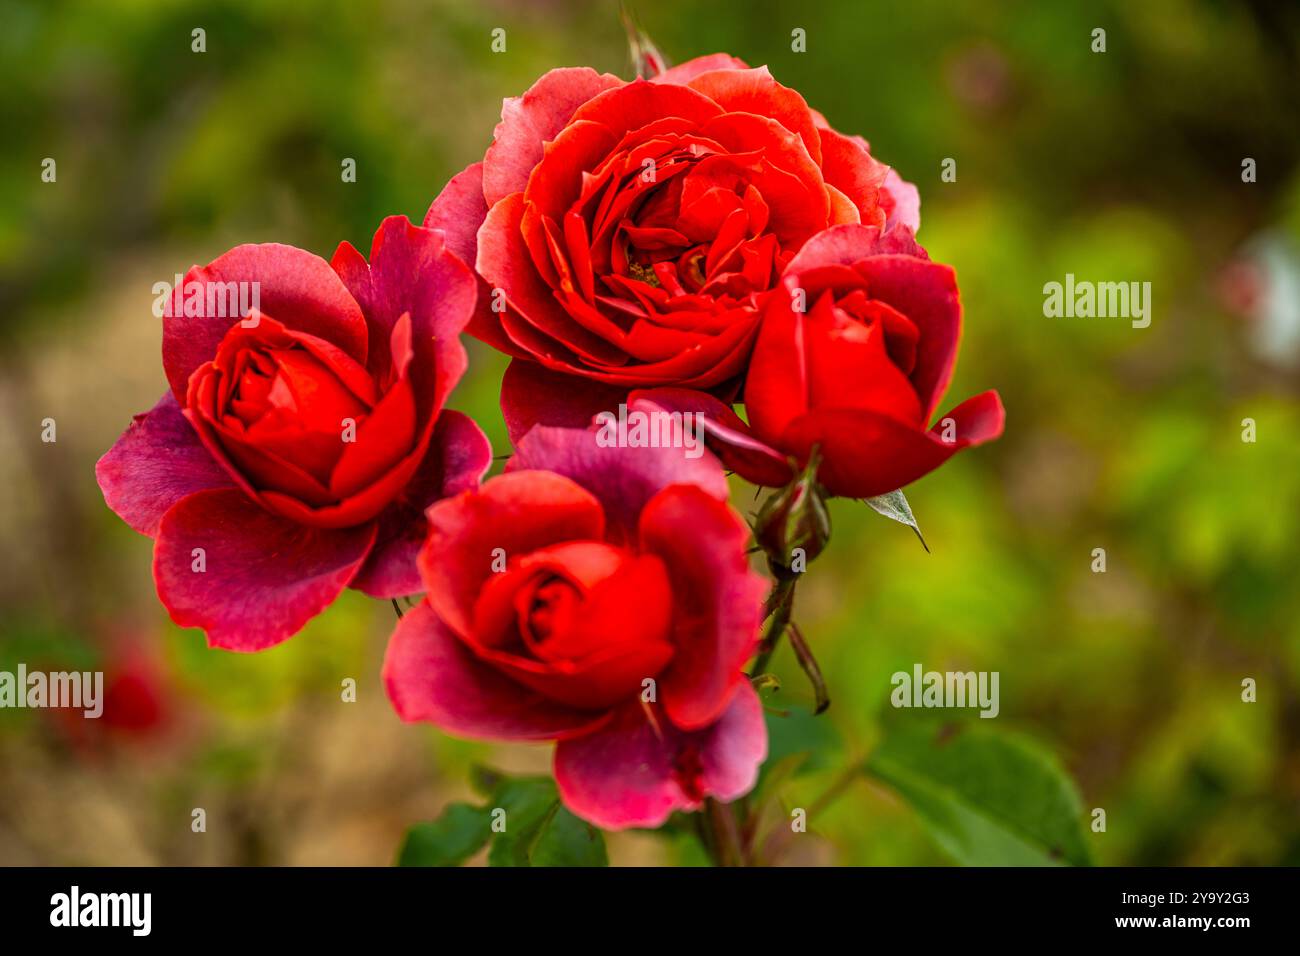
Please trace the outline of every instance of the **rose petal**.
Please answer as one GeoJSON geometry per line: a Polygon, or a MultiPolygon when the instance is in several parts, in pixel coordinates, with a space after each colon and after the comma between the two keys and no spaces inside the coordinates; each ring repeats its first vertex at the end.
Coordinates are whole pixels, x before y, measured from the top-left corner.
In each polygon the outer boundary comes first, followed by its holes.
{"type": "Polygon", "coordinates": [[[406,721],[428,721],[457,736],[478,739],[513,740],[548,740],[587,732],[603,723],[607,715],[558,705],[506,677],[476,659],[425,601],[403,616],[389,642],[383,668],[383,680],[390,699],[399,716],[406,721]]]}
{"type": "Polygon", "coordinates": [[[717,459],[700,445],[698,457],[688,457],[684,448],[646,447],[611,447],[598,444],[598,430],[536,426],[520,443],[505,471],[509,473],[527,468],[557,473],[575,481],[599,500],[606,516],[606,539],[622,544],[635,541],[642,508],[668,485],[689,485],[719,501],[726,501],[729,490],[725,476],[717,459]]]}
{"type": "Polygon", "coordinates": [[[755,691],[745,682],[717,722],[693,733],[680,732],[659,714],[654,726],[638,704],[623,708],[608,725],[589,734],[560,741],[555,750],[555,777],[562,801],[574,814],[603,829],[619,830],[631,827],[657,828],[676,810],[697,810],[708,795],[726,803],[750,791],[757,779],[759,768],[767,753],[767,738],[761,703],[755,691]]]}
{"type": "Polygon", "coordinates": [[[270,514],[238,490],[218,489],[199,492],[181,500],[161,518],[154,553],[154,576],[160,598],[178,626],[205,628],[210,645],[240,651],[257,651],[287,639],[334,600],[359,569],[374,540],[374,525],[336,531],[307,528],[270,514]],[[194,570],[201,555],[206,570],[194,570]]]}
{"type": "Polygon", "coordinates": [[[660,679],[660,698],[671,721],[682,729],[698,729],[716,720],[739,685],[749,681],[741,668],[756,649],[767,588],[765,580],[750,568],[747,553],[751,530],[729,506],[691,486],[673,486],[660,493],[642,510],[639,529],[642,550],[659,556],[669,570],[674,598],[674,659],[660,679]]]}
{"type": "Polygon", "coordinates": [[[829,409],[812,412],[792,422],[780,442],[804,462],[813,444],[819,445],[823,458],[818,477],[832,495],[860,498],[884,494],[902,488],[940,466],[959,450],[998,438],[1002,432],[1006,413],[996,392],[989,391],[973,397],[952,410],[928,432],[912,428],[890,416],[863,410],[829,409]],[[942,439],[946,419],[952,419],[953,442],[942,439]]]}
{"type": "Polygon", "coordinates": [[[525,555],[549,544],[580,539],[603,540],[605,519],[599,502],[588,492],[564,476],[541,471],[517,471],[495,477],[480,488],[435,503],[426,513],[430,531],[418,560],[430,603],[441,619],[460,635],[470,634],[474,607],[484,583],[500,558],[525,555]]]}
{"type": "Polygon", "coordinates": [[[244,316],[186,316],[184,312],[185,292],[195,282],[206,290],[208,283],[257,283],[259,310],[287,327],[327,340],[364,365],[367,348],[367,327],[362,311],[326,261],[308,252],[282,244],[238,245],[205,267],[194,266],[187,274],[182,287],[176,291],[165,312],[163,322],[163,365],[176,400],[184,402],[188,380],[195,369],[212,358],[227,330],[244,316]]]}
{"type": "Polygon", "coordinates": [[[170,391],[163,395],[151,411],[137,415],[116,443],[96,464],[96,477],[109,507],[134,529],[151,537],[155,535],[162,517],[175,503],[193,493],[207,489],[233,487],[234,482],[230,475],[206,450],[170,391]]]}
{"type": "Polygon", "coordinates": [[[503,100],[501,121],[494,130],[494,139],[485,156],[483,167],[484,194],[489,208],[507,195],[523,190],[533,169],[543,157],[543,143],[553,139],[567,125],[577,109],[602,92],[622,86],[624,81],[610,74],[599,74],[588,67],[554,69],[542,76],[522,96],[503,100]]]}
{"type": "Polygon", "coordinates": [[[439,417],[425,458],[401,498],[380,514],[375,544],[363,567],[349,586],[376,598],[392,598],[416,593],[424,589],[417,564],[417,557],[426,537],[427,527],[424,511],[436,501],[477,487],[491,464],[491,445],[475,421],[460,412],[445,409],[439,417]]]}

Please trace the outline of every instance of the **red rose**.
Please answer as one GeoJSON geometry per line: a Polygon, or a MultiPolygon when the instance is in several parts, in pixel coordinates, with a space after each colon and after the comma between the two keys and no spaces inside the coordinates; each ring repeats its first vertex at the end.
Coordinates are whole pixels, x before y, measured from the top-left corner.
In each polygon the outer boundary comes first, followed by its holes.
{"type": "Polygon", "coordinates": [[[210,644],[238,650],[259,650],[289,637],[348,585],[380,598],[409,594],[421,588],[414,560],[424,534],[423,508],[438,498],[476,484],[490,461],[490,448],[476,424],[458,413],[441,411],[446,397],[467,367],[459,336],[474,307],[475,285],[470,270],[445,248],[442,235],[393,216],[376,233],[369,262],[347,242],[340,246],[331,265],[307,252],[283,245],[244,245],[189,273],[164,310],[163,364],[171,389],[150,412],[138,417],[95,469],[107,503],[134,529],[155,538],[154,574],[160,597],[178,624],[206,628],[210,644]]]}
{"type": "Polygon", "coordinates": [[[556,740],[555,769],[559,793],[571,811],[605,829],[658,826],[676,809],[696,809],[706,795],[729,801],[751,788],[767,747],[761,704],[742,668],[756,644],[766,584],[747,565],[748,528],[726,504],[726,479],[713,455],[689,460],[673,449],[598,447],[595,432],[540,426],[523,439],[505,474],[428,509],[429,537],[419,559],[427,598],[398,625],[388,648],[383,675],[394,707],[405,720],[426,720],[463,737],[515,740],[556,740]]]}
{"type": "Polygon", "coordinates": [[[840,223],[917,225],[917,193],[871,157],[864,139],[839,134],[794,91],[727,55],[714,55],[691,61],[648,80],[628,82],[584,68],[552,70],[520,98],[507,100],[486,157],[454,178],[431,206],[424,224],[446,230],[451,248],[475,266],[485,284],[470,332],[517,358],[503,383],[502,404],[514,438],[533,424],[585,424],[595,409],[616,403],[632,386],[677,385],[724,391],[742,376],[756,335],[760,306],[798,249],[821,230],[840,223]]]}
{"type": "Polygon", "coordinates": [[[996,391],[987,391],[964,402],[929,426],[955,366],[962,311],[953,269],[930,261],[905,228],[881,235],[873,226],[849,225],[831,228],[808,243],[791,264],[779,292],[767,301],[744,393],[747,424],[713,396],[673,388],[632,393],[633,403],[707,415],[709,440],[727,465],[755,483],[781,487],[792,479],[791,458],[804,468],[814,447],[820,450],[819,482],[833,495],[867,497],[892,492],[929,473],[961,449],[997,438],[1003,430],[1004,410],[996,391]]]}

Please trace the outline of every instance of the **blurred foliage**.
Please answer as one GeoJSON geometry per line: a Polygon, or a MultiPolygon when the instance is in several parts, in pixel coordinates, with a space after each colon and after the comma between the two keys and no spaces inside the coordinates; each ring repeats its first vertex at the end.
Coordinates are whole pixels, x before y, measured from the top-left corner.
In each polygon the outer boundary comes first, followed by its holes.
{"type": "MultiPolygon", "coordinates": [[[[923,243],[958,272],[965,309],[964,344],[952,398],[996,386],[1008,407],[1007,436],[906,489],[930,549],[859,502],[833,503],[834,540],[800,585],[794,615],[818,655],[834,704],[823,717],[773,715],[773,756],[762,783],[787,807],[810,806],[880,745],[892,673],[913,667],[1001,672],[1001,727],[1025,734],[1056,755],[1079,785],[1084,811],[1107,810],[1107,833],[1085,833],[1087,855],[1102,864],[1300,864],[1300,415],[1295,352],[1258,347],[1257,330],[1287,313],[1250,249],[1265,236],[1292,284],[1300,267],[1300,7],[1228,0],[876,4],[658,0],[637,4],[644,27],[672,60],[723,49],[771,71],[921,188],[923,243]],[[1043,318],[1042,286],[1070,272],[1085,281],[1151,281],[1155,320],[1144,330],[1120,320],[1043,318]],[[1242,158],[1257,160],[1258,182],[1241,181],[1242,158]],[[793,28],[807,31],[807,53],[791,52],[793,28]],[[1090,52],[1094,28],[1107,30],[1107,52],[1090,52]],[[1258,702],[1241,702],[1246,677],[1258,682],[1258,702]],[[940,180],[943,159],[956,159],[956,182],[940,180]],[[1095,548],[1106,549],[1107,572],[1092,573],[1095,548]],[[1242,442],[1243,418],[1255,421],[1257,441],[1242,442]]],[[[93,481],[93,461],[163,388],[151,287],[241,241],[286,241],[328,256],[343,239],[367,250],[375,225],[394,212],[418,221],[447,178],[483,154],[504,96],[517,95],[549,67],[582,64],[628,76],[627,49],[613,2],[246,0],[0,1],[0,485],[0,665],[114,666],[142,646],[162,718],[91,738],[32,712],[0,712],[0,862],[389,862],[407,827],[467,798],[470,768],[485,761],[517,774],[545,772],[545,750],[469,744],[399,724],[384,701],[378,671],[393,609],[351,594],[286,645],[250,658],[206,649],[200,634],[170,627],[151,590],[149,544],[106,512],[93,481]],[[58,419],[58,444],[39,443],[39,421],[58,419]],[[358,703],[340,704],[340,681],[356,679],[358,703]],[[189,828],[195,806],[209,809],[202,839],[189,828]],[[490,52],[492,28],[507,29],[507,53],[490,52]],[[57,160],[57,183],[40,181],[44,158],[57,160]],[[341,182],[343,159],[357,160],[357,182],[341,182]],[[206,53],[191,51],[193,29],[206,30],[206,53]]],[[[948,862],[916,813],[862,777],[809,818],[809,837],[789,842],[794,862],[874,864],[948,862]]],[[[495,400],[504,360],[473,344],[470,373],[451,401],[483,422],[499,454],[509,449],[495,400]]],[[[688,826],[611,837],[611,862],[703,862],[688,826]]],[[[774,660],[783,688],[765,695],[773,711],[806,711],[812,697],[787,647],[774,660]]],[[[737,484],[737,506],[750,510],[753,491],[737,484]]]]}

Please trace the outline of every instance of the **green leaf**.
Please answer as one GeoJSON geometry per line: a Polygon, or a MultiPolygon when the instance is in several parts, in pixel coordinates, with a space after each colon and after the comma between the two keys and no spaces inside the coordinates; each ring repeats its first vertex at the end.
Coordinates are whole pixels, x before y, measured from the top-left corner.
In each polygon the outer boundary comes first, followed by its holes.
{"type": "Polygon", "coordinates": [[[539,832],[532,846],[529,858],[532,866],[587,866],[602,867],[610,865],[601,831],[575,816],[558,803],[554,812],[542,822],[539,832]]]}
{"type": "Polygon", "coordinates": [[[424,866],[458,866],[479,850],[487,841],[490,835],[490,815],[487,809],[462,803],[448,804],[436,821],[417,823],[408,830],[398,856],[397,865],[405,867],[424,866]]]}
{"type": "Polygon", "coordinates": [[[862,499],[878,513],[884,516],[908,526],[913,530],[928,553],[929,549],[914,517],[909,504],[901,489],[890,493],[869,498],[862,499]]]}
{"type": "Polygon", "coordinates": [[[915,810],[940,847],[962,865],[990,866],[1090,864],[1081,803],[1074,785],[1051,754],[1030,739],[973,725],[943,724],[929,721],[896,725],[865,765],[867,773],[897,791],[915,810]]]}
{"type": "Polygon", "coordinates": [[[489,801],[492,809],[500,808],[505,811],[503,831],[495,834],[489,856],[490,866],[531,866],[535,847],[561,809],[554,783],[549,777],[505,778],[489,801]]]}

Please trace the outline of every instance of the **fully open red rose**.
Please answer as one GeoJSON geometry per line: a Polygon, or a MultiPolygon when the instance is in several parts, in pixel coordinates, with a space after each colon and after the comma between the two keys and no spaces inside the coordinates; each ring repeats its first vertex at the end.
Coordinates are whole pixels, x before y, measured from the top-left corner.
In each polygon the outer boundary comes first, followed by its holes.
{"type": "Polygon", "coordinates": [[[960,449],[998,438],[1005,422],[999,394],[989,390],[965,401],[929,426],[955,367],[962,311],[953,269],[930,261],[905,227],[882,235],[873,227],[848,225],[831,228],[808,243],[791,264],[779,292],[767,301],[744,394],[747,425],[730,408],[709,395],[675,388],[632,393],[633,403],[704,415],[711,443],[729,466],[755,483],[781,487],[792,479],[791,459],[804,468],[814,447],[820,451],[819,481],[833,495],[868,497],[895,491],[935,469],[960,449]]]}
{"type": "Polygon", "coordinates": [[[490,448],[476,424],[458,413],[441,411],[446,397],[467,367],[459,336],[473,309],[476,291],[472,272],[445,248],[442,235],[394,216],[380,225],[369,260],[344,242],[330,264],[307,252],[284,245],[240,245],[205,267],[191,269],[163,315],[163,364],[171,389],[147,414],[139,415],[96,469],[107,504],[135,529],[155,538],[154,574],[160,597],[178,624],[206,628],[211,644],[238,650],[259,650],[291,636],[349,585],[379,598],[409,594],[421,589],[415,558],[425,531],[423,509],[434,500],[477,484],[490,461],[490,448]]]}
{"type": "Polygon", "coordinates": [[[428,721],[465,737],[514,740],[556,740],[555,769],[559,793],[571,811],[605,829],[659,826],[675,809],[696,809],[707,795],[727,801],[749,791],[767,749],[762,707],[742,668],[755,649],[766,585],[747,565],[747,526],[726,504],[727,482],[715,457],[690,460],[671,448],[599,448],[594,431],[537,427],[522,441],[505,474],[428,509],[429,538],[420,558],[427,599],[400,622],[388,648],[383,674],[391,700],[402,719],[428,721]]]}
{"type": "Polygon", "coordinates": [[[485,283],[470,332],[518,358],[503,383],[502,402],[513,435],[520,436],[535,422],[576,424],[636,386],[675,385],[723,391],[743,374],[756,334],[760,305],[799,248],[820,230],[841,223],[917,225],[917,193],[870,156],[865,140],[836,132],[793,90],[728,55],[713,55],[688,62],[653,78],[628,82],[584,68],[552,70],[520,98],[507,100],[486,157],[454,178],[434,202],[424,224],[446,230],[452,249],[475,265],[485,283]]]}

